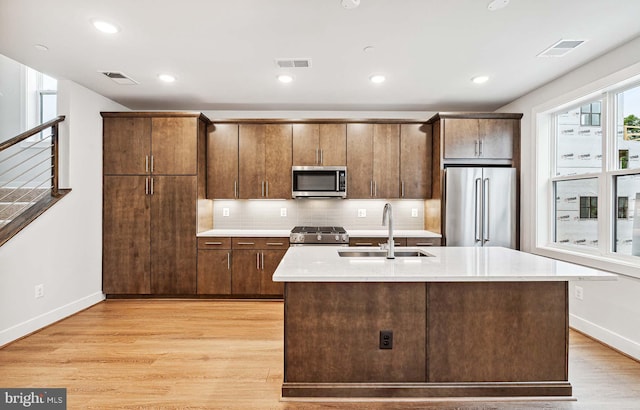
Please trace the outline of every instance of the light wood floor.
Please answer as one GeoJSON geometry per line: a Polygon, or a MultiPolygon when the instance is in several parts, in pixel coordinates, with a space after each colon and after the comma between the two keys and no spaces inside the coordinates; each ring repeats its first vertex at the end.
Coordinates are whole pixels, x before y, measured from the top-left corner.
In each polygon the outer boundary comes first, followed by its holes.
{"type": "Polygon", "coordinates": [[[640,409],[640,364],[572,331],[570,337],[570,378],[577,401],[471,401],[406,403],[296,403],[280,401],[283,361],[283,302],[253,302],[194,300],[109,300],[23,339],[0,349],[0,387],[67,387],[69,409],[134,409],[166,408],[170,409],[401,409],[446,409],[469,410],[502,409],[640,409]]]}

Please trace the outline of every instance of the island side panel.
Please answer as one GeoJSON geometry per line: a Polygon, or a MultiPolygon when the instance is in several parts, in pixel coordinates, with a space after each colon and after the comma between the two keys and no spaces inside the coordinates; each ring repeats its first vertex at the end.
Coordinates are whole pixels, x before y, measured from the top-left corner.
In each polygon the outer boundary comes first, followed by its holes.
{"type": "Polygon", "coordinates": [[[523,382],[568,381],[568,282],[468,282],[464,283],[428,283],[427,288],[427,320],[428,334],[426,374],[428,382],[523,382]]]}
{"type": "Polygon", "coordinates": [[[285,286],[285,383],[368,382],[424,382],[426,330],[425,325],[426,285],[421,283],[326,283],[288,282],[285,286]],[[385,350],[379,348],[379,330],[393,330],[393,348],[385,350]]]}

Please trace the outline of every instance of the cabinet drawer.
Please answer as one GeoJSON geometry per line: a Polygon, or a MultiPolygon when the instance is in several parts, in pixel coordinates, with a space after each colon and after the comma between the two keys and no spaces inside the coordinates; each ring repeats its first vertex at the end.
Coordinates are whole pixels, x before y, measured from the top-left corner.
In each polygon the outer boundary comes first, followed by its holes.
{"type": "Polygon", "coordinates": [[[197,239],[198,245],[197,243],[198,249],[231,249],[231,238],[227,237],[199,237],[197,239]]]}
{"type": "MultiPolygon", "coordinates": [[[[388,242],[386,237],[351,237],[349,240],[349,246],[371,246],[378,247],[380,244],[388,242]]],[[[406,246],[406,238],[400,237],[394,237],[394,246],[406,246]]]]}
{"type": "Polygon", "coordinates": [[[289,246],[289,237],[267,237],[269,238],[261,237],[234,237],[232,240],[232,249],[287,249],[289,246]]]}
{"type": "Polygon", "coordinates": [[[441,244],[441,238],[427,237],[429,238],[407,238],[406,240],[407,244],[406,246],[414,247],[427,246],[440,246],[441,244]]]}

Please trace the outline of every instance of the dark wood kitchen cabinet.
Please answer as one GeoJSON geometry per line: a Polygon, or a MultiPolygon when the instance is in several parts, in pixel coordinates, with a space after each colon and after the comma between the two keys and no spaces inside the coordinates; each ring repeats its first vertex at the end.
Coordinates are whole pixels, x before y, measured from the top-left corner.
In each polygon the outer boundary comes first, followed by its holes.
{"type": "Polygon", "coordinates": [[[293,125],[293,166],[342,166],[346,165],[346,124],[342,123],[324,123],[320,124],[308,123],[302,123],[293,125]]]}
{"type": "Polygon", "coordinates": [[[127,112],[123,113],[103,112],[104,133],[103,204],[103,290],[107,295],[130,294],[178,295],[196,293],[196,259],[197,201],[205,196],[204,172],[206,117],[192,113],[149,113],[127,112]]]}
{"type": "Polygon", "coordinates": [[[353,123],[347,125],[347,163],[348,169],[347,196],[352,199],[375,198],[399,198],[401,193],[400,178],[400,124],[379,124],[353,123]]]}
{"type": "Polygon", "coordinates": [[[283,283],[272,281],[272,275],[289,246],[288,238],[251,238],[240,237],[232,239],[232,295],[255,295],[283,297],[283,283]]]}
{"type": "Polygon", "coordinates": [[[198,241],[197,276],[197,293],[209,295],[231,295],[231,238],[217,238],[219,237],[208,238],[200,237],[198,241]]]}
{"type": "Polygon", "coordinates": [[[292,139],[291,124],[239,124],[239,159],[238,198],[245,199],[286,199],[291,198],[292,139]]]}
{"type": "Polygon", "coordinates": [[[233,199],[238,198],[238,124],[216,124],[210,128],[207,138],[207,197],[215,199],[233,199]]]}
{"type": "Polygon", "coordinates": [[[431,194],[431,170],[432,166],[431,149],[431,127],[426,127],[422,124],[402,124],[400,130],[400,182],[401,188],[400,197],[411,199],[423,199],[430,198],[431,194]]]}

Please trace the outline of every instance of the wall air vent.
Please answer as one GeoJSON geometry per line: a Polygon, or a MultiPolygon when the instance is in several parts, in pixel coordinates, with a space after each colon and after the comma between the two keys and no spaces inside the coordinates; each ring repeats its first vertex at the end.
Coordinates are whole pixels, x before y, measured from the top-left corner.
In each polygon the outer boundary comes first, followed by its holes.
{"type": "Polygon", "coordinates": [[[138,84],[138,82],[130,78],[121,72],[109,71],[100,71],[100,74],[101,73],[115,82],[121,85],[134,85],[138,84]]]}
{"type": "Polygon", "coordinates": [[[581,45],[586,41],[582,40],[563,40],[565,39],[559,41],[539,54],[538,53],[538,57],[561,57],[565,55],[576,48],[581,45]]]}
{"type": "Polygon", "coordinates": [[[280,68],[311,68],[311,58],[278,58],[280,59],[275,59],[276,65],[280,68]]]}

